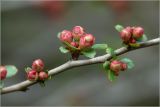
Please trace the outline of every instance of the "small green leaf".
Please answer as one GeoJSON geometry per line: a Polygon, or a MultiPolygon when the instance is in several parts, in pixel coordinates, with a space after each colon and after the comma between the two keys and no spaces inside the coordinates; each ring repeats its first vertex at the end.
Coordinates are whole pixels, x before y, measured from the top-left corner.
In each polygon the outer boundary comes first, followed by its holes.
{"type": "Polygon", "coordinates": [[[41,87],[45,87],[45,82],[43,81],[39,81],[39,83],[41,87]]]}
{"type": "Polygon", "coordinates": [[[106,49],[106,53],[110,54],[112,57],[112,59],[117,59],[117,57],[114,51],[115,50],[109,47],[106,49]]]}
{"type": "Polygon", "coordinates": [[[66,46],[70,48],[74,51],[79,50],[79,49],[74,47],[67,42],[63,42],[66,46]]]}
{"type": "Polygon", "coordinates": [[[62,52],[60,53],[68,53],[70,51],[65,48],[61,46],[60,48],[59,46],[59,50],[62,52]]]}
{"type": "Polygon", "coordinates": [[[57,35],[58,38],[60,38],[60,36],[61,32],[60,31],[57,35]]]}
{"type": "Polygon", "coordinates": [[[109,47],[106,49],[106,51],[107,53],[113,55],[114,55],[114,49],[113,49],[109,47]]]}
{"type": "Polygon", "coordinates": [[[110,68],[109,67],[110,62],[109,61],[105,61],[105,63],[103,63],[103,67],[106,71],[110,68]]]}
{"type": "Polygon", "coordinates": [[[50,76],[49,75],[48,80],[51,80],[52,78],[52,76],[50,76]]]}
{"type": "Polygon", "coordinates": [[[89,48],[89,49],[82,51],[81,53],[87,57],[92,58],[94,58],[95,54],[96,56],[96,52],[93,48],[89,48]]]}
{"type": "Polygon", "coordinates": [[[108,78],[111,82],[115,80],[116,78],[114,72],[110,70],[108,70],[108,78]]]}
{"type": "Polygon", "coordinates": [[[121,59],[121,61],[127,64],[128,69],[130,69],[134,67],[135,66],[132,60],[128,58],[125,58],[121,59]]]}
{"type": "Polygon", "coordinates": [[[32,70],[32,68],[28,67],[26,67],[25,70],[27,72],[32,70]]]}
{"type": "Polygon", "coordinates": [[[110,69],[109,64],[110,66],[110,62],[109,61],[105,61],[105,64],[104,62],[103,67],[107,74],[109,80],[112,81],[116,79],[114,72],[111,70],[110,69]]]}
{"type": "Polygon", "coordinates": [[[144,42],[148,40],[147,36],[144,34],[143,34],[141,38],[137,39],[139,42],[144,42]]]}
{"type": "Polygon", "coordinates": [[[136,47],[134,48],[139,47],[140,47],[140,44],[136,43],[130,43],[128,44],[132,47],[136,47]]]}
{"type": "Polygon", "coordinates": [[[0,84],[0,88],[1,90],[4,86],[4,83],[1,79],[0,84]]]}
{"type": "Polygon", "coordinates": [[[18,70],[15,66],[11,65],[7,65],[5,66],[7,70],[7,74],[6,78],[13,77],[11,76],[17,75],[15,74],[19,71],[18,70]]]}
{"type": "Polygon", "coordinates": [[[99,49],[103,50],[107,49],[108,45],[106,44],[96,44],[91,47],[94,49],[99,49]]]}
{"type": "Polygon", "coordinates": [[[125,28],[121,25],[116,25],[115,28],[118,32],[120,32],[125,28]]]}

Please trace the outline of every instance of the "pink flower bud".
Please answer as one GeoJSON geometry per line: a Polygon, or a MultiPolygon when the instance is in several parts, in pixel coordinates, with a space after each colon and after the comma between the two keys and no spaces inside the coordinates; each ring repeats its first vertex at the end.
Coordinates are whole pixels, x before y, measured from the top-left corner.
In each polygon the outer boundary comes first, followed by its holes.
{"type": "Polygon", "coordinates": [[[144,29],[141,27],[135,27],[133,30],[133,37],[136,38],[140,38],[144,33],[144,29]]]}
{"type": "Polygon", "coordinates": [[[38,72],[34,71],[36,70],[30,70],[32,71],[28,71],[27,74],[27,79],[33,81],[37,80],[38,78],[38,72]]]}
{"type": "Polygon", "coordinates": [[[111,62],[110,65],[110,69],[115,72],[119,72],[121,69],[122,68],[121,63],[120,61],[115,60],[111,62]]]}
{"type": "Polygon", "coordinates": [[[43,81],[48,78],[48,74],[46,72],[42,71],[39,73],[39,80],[42,80],[43,81]]]}
{"type": "Polygon", "coordinates": [[[74,47],[78,48],[79,44],[76,42],[71,42],[70,44],[74,47]]]}
{"type": "Polygon", "coordinates": [[[120,35],[122,39],[124,42],[128,42],[131,37],[131,33],[130,30],[126,29],[123,29],[120,33],[120,35]]]}
{"type": "Polygon", "coordinates": [[[6,78],[7,72],[6,68],[4,66],[0,66],[0,80],[4,80],[6,78]]]}
{"type": "Polygon", "coordinates": [[[60,35],[60,40],[63,42],[68,42],[68,43],[72,42],[73,37],[71,32],[67,30],[63,30],[60,35]]]}
{"type": "Polygon", "coordinates": [[[128,30],[132,35],[133,29],[133,28],[129,26],[128,26],[124,29],[128,30]]]}
{"type": "Polygon", "coordinates": [[[38,72],[43,70],[44,66],[44,64],[42,60],[40,59],[36,59],[38,60],[33,61],[32,65],[32,69],[38,72]]]}
{"type": "Polygon", "coordinates": [[[123,71],[127,69],[127,64],[122,62],[121,67],[122,67],[121,70],[123,71]]]}
{"type": "Polygon", "coordinates": [[[84,29],[80,26],[75,26],[72,31],[73,37],[75,40],[79,40],[80,38],[84,33],[84,29]]]}
{"type": "Polygon", "coordinates": [[[85,48],[89,48],[90,47],[94,44],[95,40],[95,37],[91,34],[86,34],[80,38],[80,40],[79,45],[81,49],[85,48]]]}

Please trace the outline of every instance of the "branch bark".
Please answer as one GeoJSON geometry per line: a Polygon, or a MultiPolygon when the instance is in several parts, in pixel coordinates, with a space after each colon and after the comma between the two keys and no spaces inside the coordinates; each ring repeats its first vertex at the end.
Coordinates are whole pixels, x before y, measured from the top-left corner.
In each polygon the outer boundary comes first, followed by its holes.
{"type": "MultiPolygon", "coordinates": [[[[104,61],[109,60],[113,57],[109,54],[105,54],[105,55],[100,56],[90,59],[85,60],[69,61],[60,66],[50,70],[48,72],[50,76],[53,76],[63,72],[64,71],[66,71],[68,69],[72,69],[70,68],[76,67],[88,65],[100,63],[106,62],[104,61]]],[[[5,87],[1,90],[1,94],[3,94],[19,91],[26,91],[28,88],[30,86],[37,83],[36,81],[31,81],[28,80],[21,82],[11,86],[5,87]]],[[[140,47],[132,48],[130,48],[122,47],[116,50],[115,49],[115,53],[117,56],[128,52],[134,50],[147,47],[155,45],[158,45],[160,42],[160,38],[155,38],[157,39],[148,40],[150,41],[140,43],[140,47]]]]}

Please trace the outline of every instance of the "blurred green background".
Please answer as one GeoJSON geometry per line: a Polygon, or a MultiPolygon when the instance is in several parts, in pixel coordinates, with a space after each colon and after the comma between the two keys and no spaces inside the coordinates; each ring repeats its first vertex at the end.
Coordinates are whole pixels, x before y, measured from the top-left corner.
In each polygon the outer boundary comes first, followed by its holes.
{"type": "MultiPolygon", "coordinates": [[[[39,58],[43,59],[45,62],[45,69],[51,69],[60,65],[69,60],[68,55],[61,54],[58,49],[61,44],[57,37],[57,33],[65,29],[71,30],[76,25],[83,26],[87,32],[92,33],[96,38],[96,43],[106,43],[114,48],[118,48],[121,47],[121,41],[118,32],[113,28],[117,24],[121,24],[125,26],[142,26],[145,30],[145,34],[148,35],[148,39],[152,39],[159,36],[159,1],[79,1],[63,1],[59,2],[53,1],[48,2],[44,1],[9,1],[1,0],[1,61],[3,65],[14,64],[19,69],[19,73],[15,77],[5,80],[5,87],[26,80],[26,75],[24,71],[24,67],[31,66],[32,60],[39,58]]],[[[107,80],[107,77],[102,68],[102,65],[92,65],[71,69],[52,78],[52,80],[46,82],[46,87],[43,88],[38,84],[31,86],[27,92],[17,92],[6,94],[1,96],[1,102],[3,106],[18,106],[22,105],[29,106],[65,106],[75,105],[84,106],[118,106],[116,105],[122,106],[141,105],[145,106],[150,105],[158,105],[159,99],[159,52],[158,46],[155,46],[133,51],[120,56],[128,57],[134,61],[136,66],[131,70],[120,74],[120,75],[116,81],[112,83],[107,80]]],[[[103,55],[100,51],[98,55],[103,55]]]]}

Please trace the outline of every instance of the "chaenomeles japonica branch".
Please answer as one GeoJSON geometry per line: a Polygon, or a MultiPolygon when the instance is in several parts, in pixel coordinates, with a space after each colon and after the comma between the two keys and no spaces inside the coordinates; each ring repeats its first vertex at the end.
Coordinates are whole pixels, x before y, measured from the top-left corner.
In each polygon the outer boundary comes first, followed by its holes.
{"type": "MultiPolygon", "coordinates": [[[[71,69],[75,67],[90,65],[94,64],[103,63],[108,60],[108,61],[112,59],[113,55],[109,54],[104,54],[106,55],[99,56],[91,59],[81,60],[72,60],[65,63],[55,68],[48,71],[48,75],[50,76],[54,76],[55,75],[63,72],[69,69],[71,69]]],[[[154,39],[147,41],[139,43],[136,43],[139,45],[135,47],[127,47],[125,46],[118,49],[114,50],[114,54],[117,56],[118,56],[125,53],[129,52],[133,50],[139,49],[152,46],[154,45],[158,45],[160,42],[160,38],[155,38],[157,39],[154,39]]],[[[1,94],[5,94],[18,91],[25,91],[27,90],[29,86],[33,85],[39,82],[40,81],[33,81],[27,80],[22,82],[6,87],[2,88],[1,90],[1,94]]]]}

